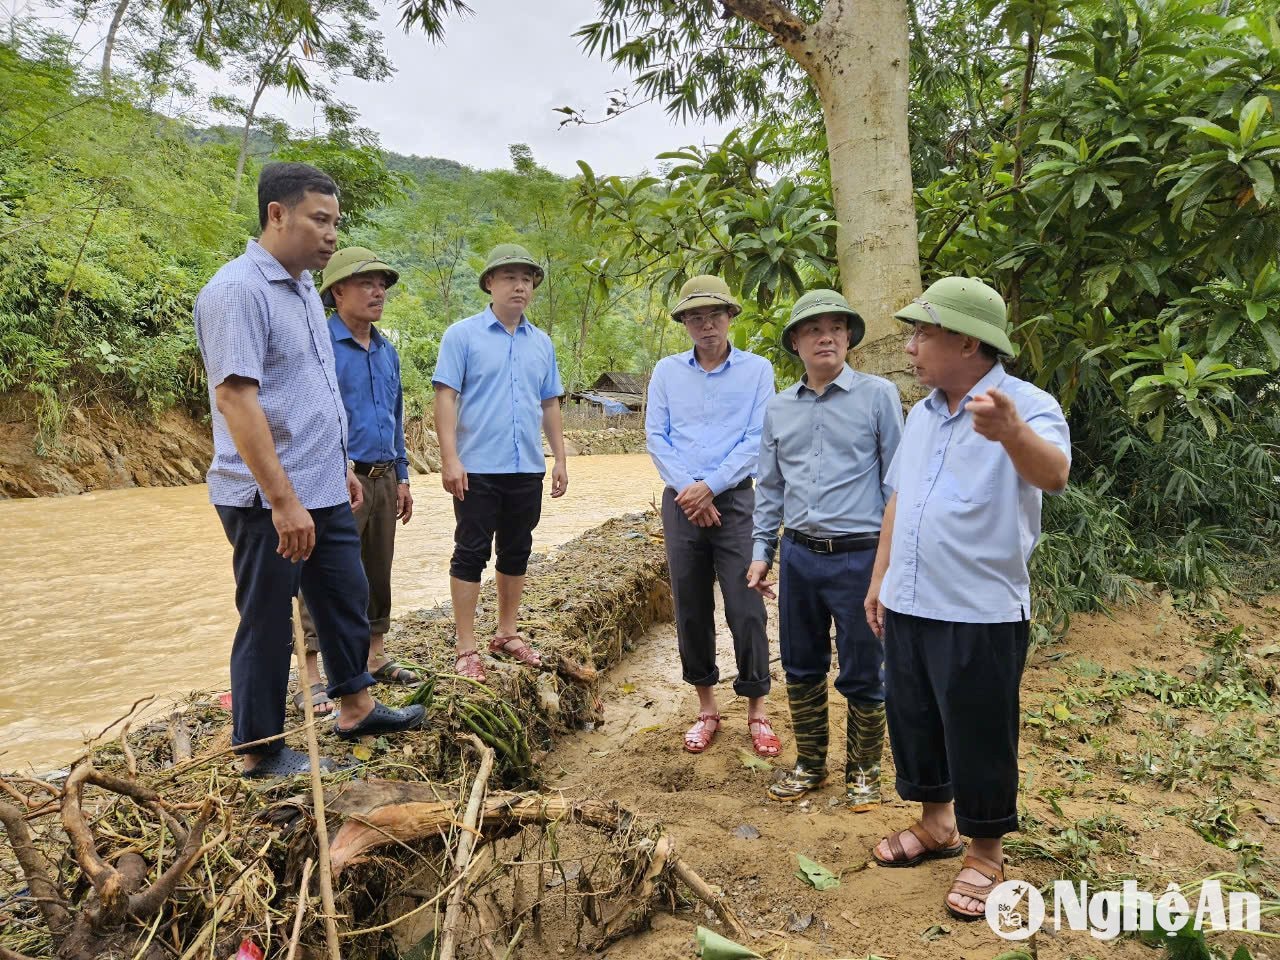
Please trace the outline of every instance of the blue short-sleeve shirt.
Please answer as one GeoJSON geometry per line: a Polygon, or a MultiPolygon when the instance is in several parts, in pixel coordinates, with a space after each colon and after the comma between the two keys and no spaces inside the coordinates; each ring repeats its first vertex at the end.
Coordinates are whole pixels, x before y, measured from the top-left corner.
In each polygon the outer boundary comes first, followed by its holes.
{"type": "Polygon", "coordinates": [[[347,421],[336,373],[334,353],[322,303],[308,271],[296,279],[267,251],[251,239],[244,254],[222,267],[196,297],[194,312],[196,333],[207,376],[214,436],[214,457],[207,476],[210,500],[216,505],[251,506],[259,496],[263,506],[271,506],[236,448],[223,415],[217,409],[215,388],[232,375],[255,381],[279,461],[304,508],[315,509],[346,503],[347,421]]]}
{"type": "Polygon", "coordinates": [[[457,450],[467,473],[545,473],[546,467],[541,438],[542,402],[564,394],[552,340],[523,316],[514,333],[509,333],[489,306],[483,312],[450,325],[441,341],[432,383],[454,389],[458,394],[457,450]]]}
{"type": "Polygon", "coordinates": [[[1057,400],[1044,391],[1009,374],[997,363],[969,392],[954,414],[950,413],[944,392],[936,389],[909,412],[900,444],[884,482],[897,493],[890,561],[880,592],[880,602],[895,612],[944,621],[975,623],[999,623],[1028,619],[1030,612],[1028,561],[1040,535],[1042,491],[1021,479],[1002,445],[974,431],[967,401],[994,386],[1011,396],[1023,421],[1071,459],[1069,430],[1057,400]]]}

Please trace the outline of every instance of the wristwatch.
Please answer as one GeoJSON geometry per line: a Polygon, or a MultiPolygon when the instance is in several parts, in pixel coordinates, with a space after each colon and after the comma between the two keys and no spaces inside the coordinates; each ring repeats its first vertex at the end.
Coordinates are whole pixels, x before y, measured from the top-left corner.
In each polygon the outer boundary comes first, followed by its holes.
{"type": "Polygon", "coordinates": [[[398,485],[410,486],[410,482],[409,478],[406,478],[398,480],[398,485]]]}

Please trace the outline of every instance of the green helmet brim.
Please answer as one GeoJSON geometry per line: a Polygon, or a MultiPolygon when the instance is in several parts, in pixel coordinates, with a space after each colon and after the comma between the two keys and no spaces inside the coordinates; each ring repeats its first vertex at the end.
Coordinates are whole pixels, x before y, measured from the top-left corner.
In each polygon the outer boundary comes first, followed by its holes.
{"type": "Polygon", "coordinates": [[[932,303],[922,298],[918,298],[893,314],[897,319],[910,324],[918,322],[936,325],[950,331],[970,336],[993,347],[1002,357],[1013,359],[1018,355],[1006,332],[969,315],[941,304],[932,303]]]}
{"type": "Polygon", "coordinates": [[[545,275],[543,267],[536,261],[530,258],[519,256],[502,258],[488,264],[479,277],[479,285],[482,291],[489,293],[485,285],[487,278],[493,271],[505,266],[518,265],[527,266],[533,269],[535,274],[534,285],[535,290],[543,282],[545,275]]]}
{"type": "Polygon", "coordinates": [[[792,343],[792,334],[798,325],[812,317],[830,313],[844,315],[849,318],[849,349],[851,350],[859,344],[865,335],[865,324],[863,318],[854,310],[844,303],[833,300],[818,300],[790,319],[781,334],[781,342],[784,349],[793,356],[800,356],[792,343]]]}
{"type": "Polygon", "coordinates": [[[318,291],[322,297],[336,284],[353,276],[366,273],[382,273],[386,275],[388,289],[399,281],[399,273],[385,262],[377,258],[358,261],[348,265],[330,275],[330,271],[324,271],[323,282],[318,291]]]}

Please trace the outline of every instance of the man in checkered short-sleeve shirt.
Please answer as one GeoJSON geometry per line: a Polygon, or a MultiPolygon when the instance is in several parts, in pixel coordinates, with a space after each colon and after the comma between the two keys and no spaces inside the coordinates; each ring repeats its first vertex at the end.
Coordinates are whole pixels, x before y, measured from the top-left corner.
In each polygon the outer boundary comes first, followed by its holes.
{"type": "Polygon", "coordinates": [[[282,732],[292,643],[292,599],[301,589],[315,623],[329,678],[328,694],[341,702],[334,733],[345,739],[410,729],[422,723],[423,708],[392,709],[374,700],[367,689],[374,682],[366,667],[370,636],[366,610],[368,590],[352,506],[361,503],[362,489],[347,464],[347,420],[336,377],[334,355],[323,308],[309,272],[325,266],[336,247],[339,212],[336,184],[323,172],[298,162],[264,166],[258,185],[261,237],[249,241],[245,254],[223,267],[199,294],[195,306],[196,332],[208,379],[215,451],[208,477],[209,492],[232,547],[239,623],[232,650],[233,743],[241,749],[246,776],[268,777],[310,772],[308,757],[268,739],[282,732]]]}

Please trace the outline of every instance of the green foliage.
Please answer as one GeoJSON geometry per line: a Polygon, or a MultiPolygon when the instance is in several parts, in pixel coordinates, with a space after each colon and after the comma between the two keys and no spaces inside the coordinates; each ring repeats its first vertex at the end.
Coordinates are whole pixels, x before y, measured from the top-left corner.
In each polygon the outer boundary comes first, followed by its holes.
{"type": "Polygon", "coordinates": [[[196,395],[201,386],[189,311],[195,290],[244,237],[243,227],[224,208],[231,172],[218,155],[191,144],[177,124],[127,107],[114,109],[78,92],[73,71],[57,59],[27,60],[10,47],[0,45],[0,101],[11,107],[0,114],[0,369],[0,390],[28,389],[45,400],[45,427],[56,427],[65,402],[105,388],[145,407],[159,408],[196,395]]]}
{"type": "Polygon", "coordinates": [[[401,270],[402,281],[390,295],[382,324],[397,335],[410,413],[418,413],[430,397],[430,376],[435,364],[438,340],[449,323],[483,310],[489,300],[477,282],[488,250],[498,242],[520,242],[546,265],[546,275],[530,311],[531,319],[555,341],[564,382],[569,390],[592,383],[605,370],[641,371],[662,356],[661,325],[667,322],[642,284],[646,277],[613,275],[614,240],[573,222],[568,211],[578,191],[576,183],[539,167],[526,145],[512,145],[513,170],[477,171],[444,161],[392,157],[389,165],[417,172],[405,200],[382,209],[371,222],[353,231],[352,239],[372,247],[401,270]]]}
{"type": "Polygon", "coordinates": [[[1280,222],[1273,200],[1273,173],[1280,165],[1280,135],[1268,92],[1280,61],[1273,18],[1261,11],[1234,18],[1205,15],[1200,5],[1179,0],[1153,5],[1114,0],[1097,8],[1082,8],[1058,29],[1020,21],[1011,35],[1023,48],[1002,70],[1026,69],[1029,48],[1041,56],[1030,63],[1036,80],[1020,113],[1006,112],[971,135],[967,147],[941,176],[919,191],[922,243],[929,273],[965,272],[994,279],[1008,296],[1025,352],[1024,368],[1072,408],[1080,401],[1089,415],[1118,401],[1158,441],[1171,420],[1194,418],[1211,438],[1240,418],[1239,400],[1249,403],[1275,388],[1280,359],[1280,314],[1272,315],[1274,262],[1280,222]]]}
{"type": "MultiPolygon", "coordinates": [[[[157,410],[180,403],[200,411],[207,403],[192,321],[192,303],[201,286],[256,233],[256,209],[229,210],[236,155],[233,148],[120,98],[108,103],[83,91],[58,39],[36,35],[24,52],[0,44],[0,181],[0,392],[27,391],[36,397],[41,436],[46,442],[57,434],[69,408],[90,398],[121,400],[138,410],[157,410]]],[[[357,224],[375,208],[396,198],[401,178],[387,171],[378,149],[345,136],[287,142],[280,155],[328,168],[342,187],[344,212],[357,224]]]]}
{"type": "Polygon", "coordinates": [[[691,147],[659,155],[658,159],[670,162],[663,177],[600,177],[583,161],[580,193],[573,207],[578,222],[586,229],[608,236],[618,251],[600,271],[611,282],[644,280],[664,300],[670,300],[686,278],[701,273],[719,274],[748,302],[733,331],[738,346],[762,352],[789,371],[796,369],[777,341],[791,301],[810,287],[834,284],[836,223],[823,179],[814,173],[782,178],[771,184],[764,179],[764,168],[783,158],[784,148],[766,127],[749,132],[733,131],[714,149],[691,147]]]}

